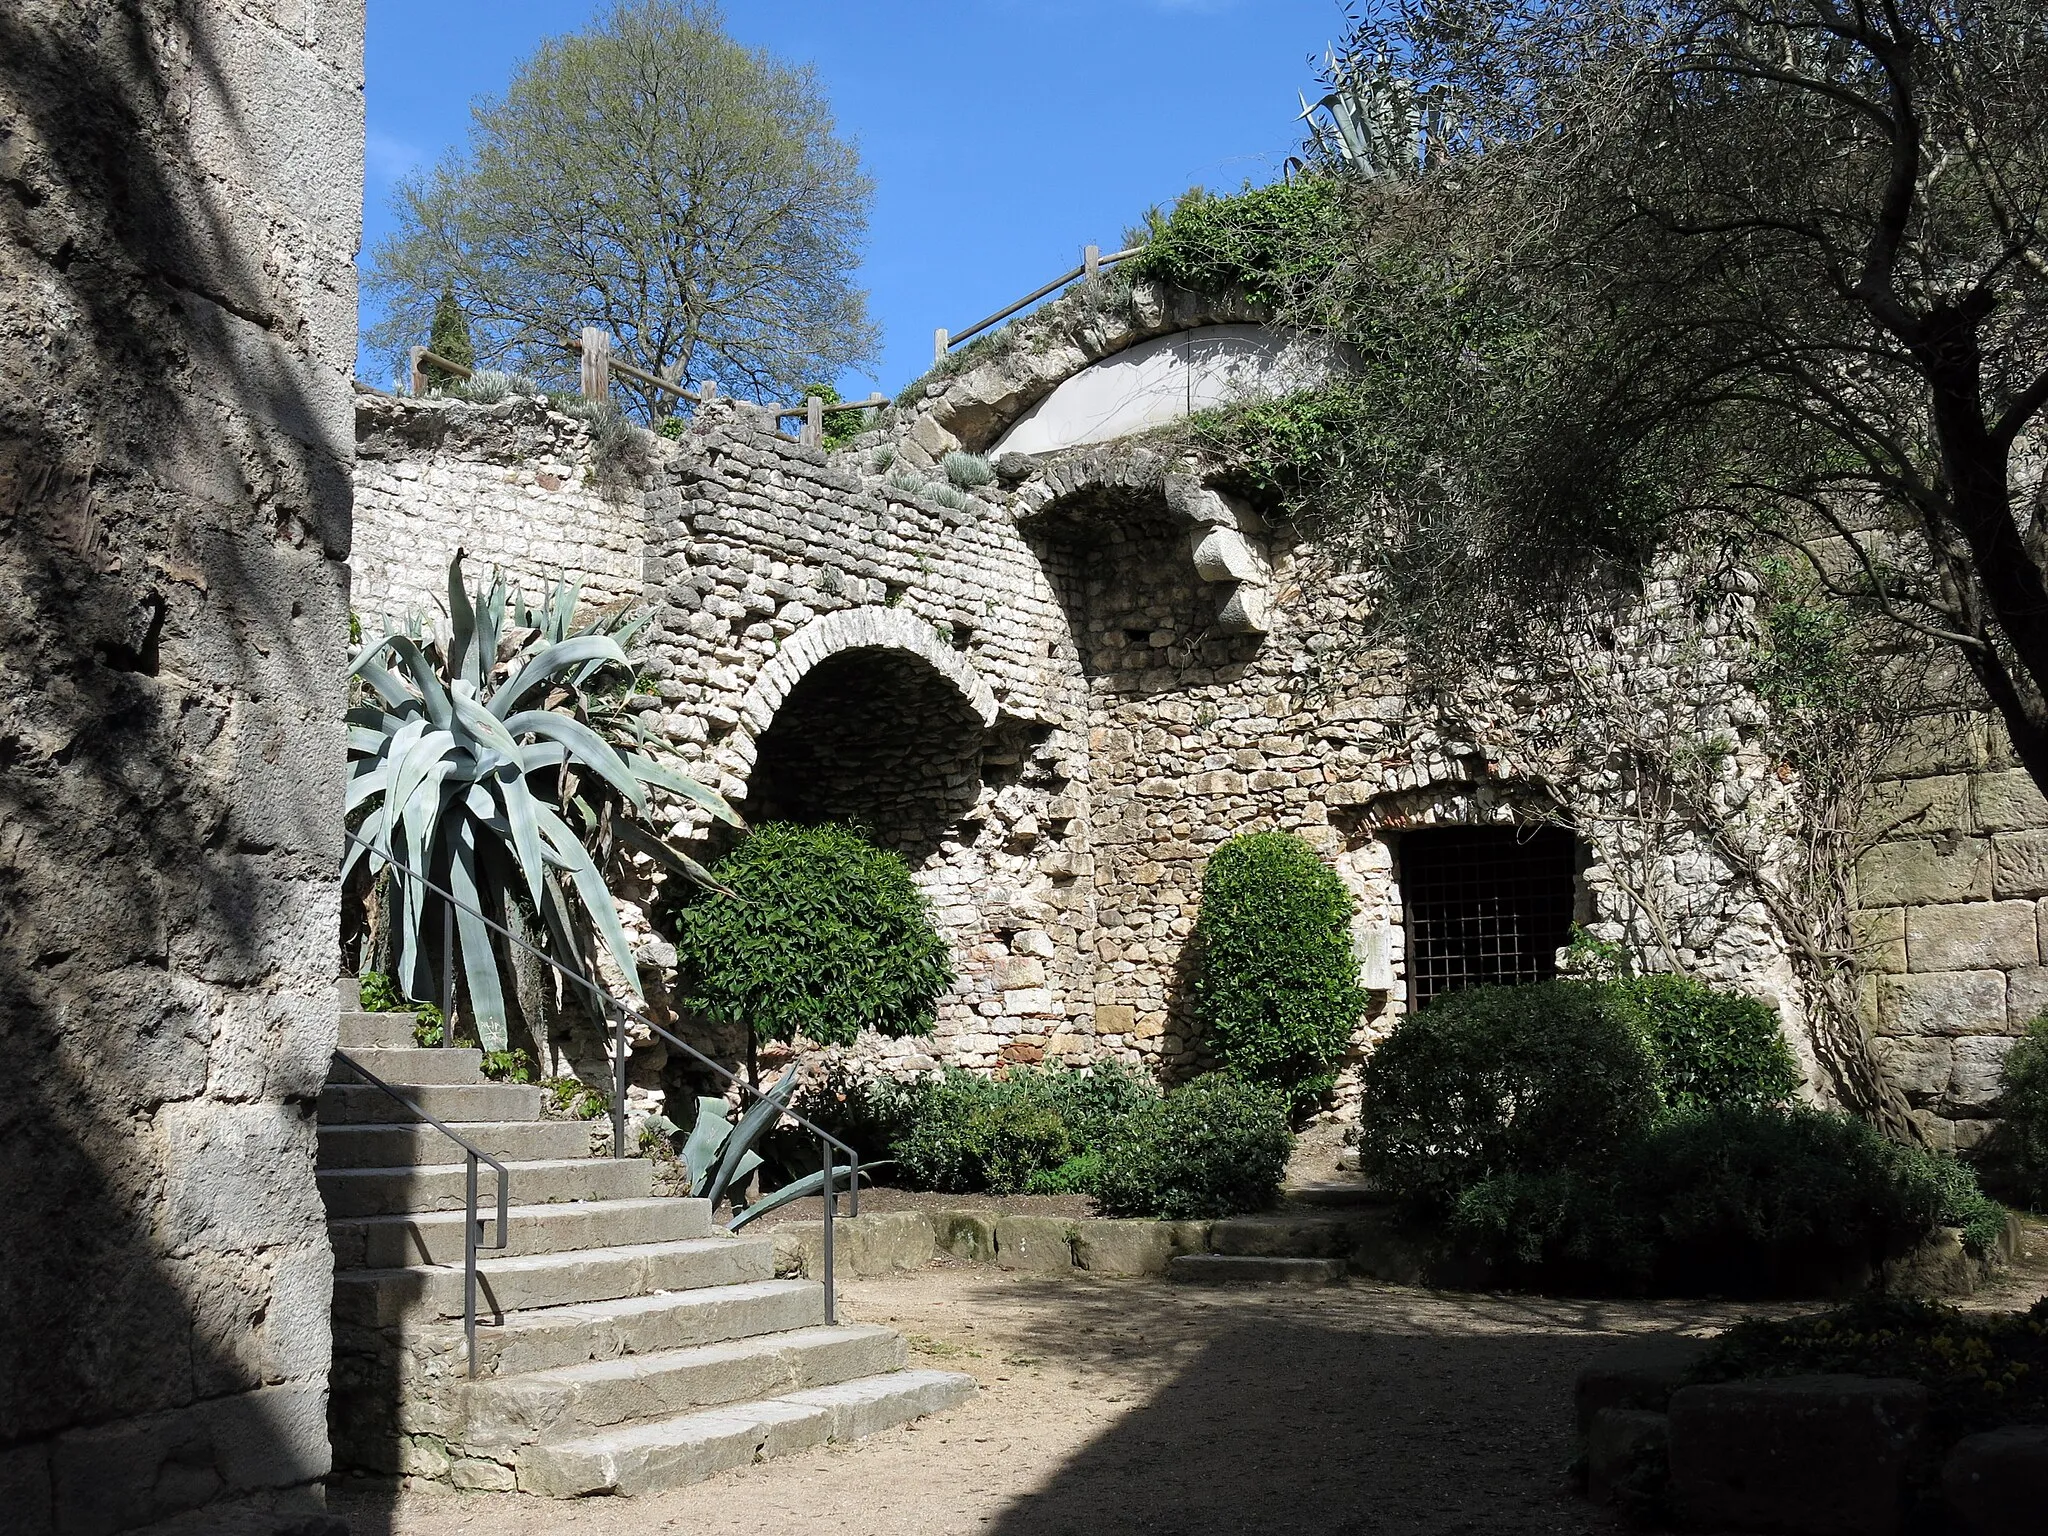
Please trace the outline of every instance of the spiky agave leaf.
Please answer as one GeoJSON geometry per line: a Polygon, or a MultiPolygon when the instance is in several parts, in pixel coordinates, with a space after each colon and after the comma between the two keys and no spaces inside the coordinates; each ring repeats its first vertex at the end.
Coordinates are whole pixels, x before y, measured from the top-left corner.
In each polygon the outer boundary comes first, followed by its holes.
{"type": "MultiPolygon", "coordinates": [[[[486,923],[463,907],[502,917],[521,888],[541,919],[545,949],[571,975],[587,978],[592,941],[601,943],[636,997],[642,989],[618,913],[595,858],[569,822],[547,803],[559,796],[592,832],[608,817],[622,844],[695,878],[704,872],[634,818],[649,813],[649,789],[675,795],[739,825],[738,818],[716,793],[634,752],[621,750],[567,708],[518,707],[537,698],[577,705],[583,684],[607,668],[632,669],[619,641],[638,632],[645,616],[614,615],[582,633],[573,628],[578,589],[558,583],[534,610],[499,578],[470,594],[457,555],[450,563],[446,635],[430,634],[419,614],[360,648],[350,671],[375,698],[349,711],[347,815],[356,817],[372,871],[397,861],[456,893],[456,951],[485,1048],[507,1048],[507,1013],[499,950],[486,923]],[[554,776],[554,794],[532,782],[536,775],[554,776]]],[[[425,932],[431,903],[419,881],[396,882],[390,907],[397,973],[415,998],[430,985],[435,936],[425,932]]],[[[352,843],[343,860],[344,879],[366,854],[352,843]]]]}

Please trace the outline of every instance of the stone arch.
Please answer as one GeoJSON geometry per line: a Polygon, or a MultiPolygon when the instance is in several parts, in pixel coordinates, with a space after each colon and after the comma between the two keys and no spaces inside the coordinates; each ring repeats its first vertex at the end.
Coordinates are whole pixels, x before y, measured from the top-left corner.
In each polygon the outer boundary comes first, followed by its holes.
{"type": "Polygon", "coordinates": [[[856,823],[919,870],[935,868],[945,848],[962,840],[980,798],[984,744],[999,711],[992,692],[971,666],[933,627],[897,609],[863,608],[819,618],[789,639],[742,704],[751,761],[745,805],[750,819],[856,823]]]}
{"type": "Polygon", "coordinates": [[[759,738],[800,681],[826,659],[850,650],[891,650],[917,657],[948,681],[985,728],[994,725],[999,707],[990,688],[964,656],[949,646],[932,626],[902,610],[875,605],[834,612],[814,620],[791,636],[762,671],[737,711],[751,737],[759,738]]]}

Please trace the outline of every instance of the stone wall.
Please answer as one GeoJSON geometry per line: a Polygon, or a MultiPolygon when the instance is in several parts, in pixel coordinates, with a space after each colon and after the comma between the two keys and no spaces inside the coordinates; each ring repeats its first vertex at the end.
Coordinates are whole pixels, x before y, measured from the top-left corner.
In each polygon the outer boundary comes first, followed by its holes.
{"type": "Polygon", "coordinates": [[[1883,1055],[1940,1146],[1968,1147],[1984,1136],[2004,1054],[2029,1021],[2048,1008],[2048,974],[2039,937],[2048,907],[2048,803],[2012,756],[1999,723],[1986,712],[1927,715],[1898,751],[1869,811],[1869,831],[1879,841],[1861,860],[1859,880],[1866,1007],[1883,1055]]]}
{"type": "Polygon", "coordinates": [[[186,1529],[224,1532],[261,1509],[318,1507],[328,1456],[325,1416],[332,1261],[314,1179],[314,1103],[334,1041],[339,823],[356,284],[362,177],[362,6],[309,0],[19,0],[0,9],[0,743],[0,1314],[0,1526],[23,1535],[118,1532],[189,1512],[186,1529]]]}
{"type": "Polygon", "coordinates": [[[357,402],[352,607],[367,625],[414,611],[432,615],[446,601],[448,561],[460,546],[473,582],[497,569],[533,597],[554,579],[580,583],[585,601],[598,609],[639,599],[643,587],[645,543],[637,488],[601,485],[591,469],[591,434],[586,422],[551,409],[544,398],[512,397],[490,408],[445,408],[441,403],[364,396],[357,402]]]}

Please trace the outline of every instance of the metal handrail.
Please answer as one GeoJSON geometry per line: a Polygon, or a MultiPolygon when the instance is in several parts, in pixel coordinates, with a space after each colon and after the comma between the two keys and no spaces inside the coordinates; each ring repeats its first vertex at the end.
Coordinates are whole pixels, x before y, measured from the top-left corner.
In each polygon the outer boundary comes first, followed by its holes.
{"type": "Polygon", "coordinates": [[[508,1244],[509,1199],[509,1175],[505,1166],[338,1048],[332,1054],[357,1075],[462,1147],[466,1153],[465,1258],[465,1331],[470,1379],[476,1376],[476,1350],[479,1230],[481,1222],[478,1212],[478,1162],[488,1163],[497,1174],[496,1240],[485,1246],[502,1251],[508,1244]]]}
{"type": "MultiPolygon", "coordinates": [[[[514,945],[585,989],[602,1012],[614,1020],[612,1121],[614,1158],[624,1158],[626,1028],[629,1016],[728,1083],[759,1100],[767,1099],[761,1090],[629,1004],[614,997],[593,978],[568,968],[504,925],[345,827],[344,837],[371,854],[375,863],[391,868],[454,907],[469,914],[514,945]]],[[[819,1137],[825,1218],[823,1239],[824,1297],[827,1323],[837,1323],[834,1259],[836,1208],[835,1176],[838,1164],[833,1149],[846,1154],[849,1166],[849,1215],[858,1218],[860,1165],[858,1151],[787,1106],[777,1106],[781,1115],[819,1137]]],[[[444,1018],[444,1029],[452,1029],[452,1018],[444,1018]]]]}

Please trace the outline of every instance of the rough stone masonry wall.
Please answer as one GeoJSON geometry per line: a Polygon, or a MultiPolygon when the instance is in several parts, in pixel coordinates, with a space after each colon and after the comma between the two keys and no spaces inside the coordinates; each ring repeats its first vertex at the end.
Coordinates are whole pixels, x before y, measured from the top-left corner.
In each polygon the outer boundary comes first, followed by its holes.
{"type": "Polygon", "coordinates": [[[446,564],[460,546],[472,584],[497,569],[534,598],[556,579],[581,583],[584,600],[598,609],[641,599],[645,546],[636,490],[608,491],[592,481],[588,424],[550,408],[543,397],[512,397],[490,408],[446,409],[438,403],[363,396],[357,408],[352,607],[366,623],[434,612],[446,601],[446,564]]]}
{"type": "Polygon", "coordinates": [[[362,182],[362,15],[359,0],[15,0],[0,9],[0,1067],[0,1521],[11,1536],[117,1532],[190,1511],[185,1529],[229,1532],[252,1509],[317,1507],[329,1460],[325,1421],[332,1260],[314,1182],[314,1105],[334,1041],[338,852],[356,280],[362,182]]]}
{"type": "Polygon", "coordinates": [[[1956,712],[1923,716],[1902,744],[1872,800],[1869,829],[1882,838],[1860,861],[1859,884],[1866,1011],[1883,1056],[1941,1147],[1967,1148],[1985,1135],[2004,1056],[2028,1022],[2048,1008],[2048,966],[2043,966],[2042,925],[2048,922],[2048,802],[2014,759],[2000,723],[1986,712],[1956,712]]]}

